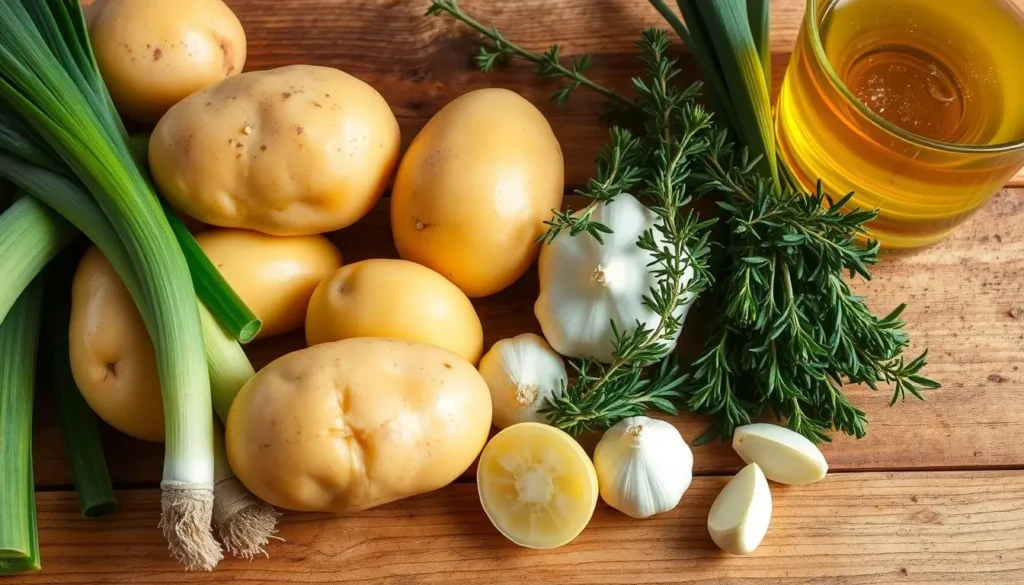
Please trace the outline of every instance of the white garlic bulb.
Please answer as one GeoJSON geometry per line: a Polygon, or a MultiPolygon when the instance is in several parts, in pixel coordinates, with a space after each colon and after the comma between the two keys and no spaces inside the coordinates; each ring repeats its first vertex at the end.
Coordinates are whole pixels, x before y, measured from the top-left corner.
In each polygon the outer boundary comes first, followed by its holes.
{"type": "Polygon", "coordinates": [[[594,452],[594,462],[597,473],[601,498],[610,506],[634,518],[643,518],[674,509],[691,483],[693,462],[692,452],[675,426],[663,421],[640,416],[627,418],[608,429],[603,435],[594,452]]]}
{"type": "Polygon", "coordinates": [[[568,380],[567,372],[562,358],[541,336],[530,333],[498,341],[481,359],[478,369],[491,391],[493,414],[492,421],[497,428],[502,429],[520,422],[533,422],[548,423],[547,417],[538,411],[545,406],[546,399],[560,394],[568,380]]]}
{"type": "MultiPolygon", "coordinates": [[[[661,317],[644,303],[644,298],[658,282],[653,254],[636,246],[640,235],[653,229],[656,242],[662,238],[656,228],[658,216],[632,196],[623,192],[608,203],[601,203],[592,212],[591,219],[610,228],[612,233],[603,235],[603,244],[585,232],[574,237],[565,229],[550,244],[542,246],[538,265],[540,293],[533,309],[545,336],[556,351],[570,357],[592,358],[605,363],[612,361],[614,350],[614,326],[622,335],[632,332],[639,323],[651,330],[658,328],[661,317]]],[[[683,299],[673,315],[682,322],[694,299],[692,295],[683,299]]],[[[682,280],[684,285],[693,278],[693,269],[687,267],[682,280]]],[[[676,345],[673,338],[666,352],[676,345]]]]}

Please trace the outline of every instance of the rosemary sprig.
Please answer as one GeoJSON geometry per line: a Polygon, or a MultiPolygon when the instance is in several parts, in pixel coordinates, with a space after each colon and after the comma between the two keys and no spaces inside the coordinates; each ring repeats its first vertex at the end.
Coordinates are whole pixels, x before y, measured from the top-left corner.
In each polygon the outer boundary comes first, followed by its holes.
{"type": "Polygon", "coordinates": [[[463,11],[456,0],[432,0],[426,13],[431,16],[450,15],[490,40],[492,46],[481,45],[475,57],[477,66],[484,72],[489,72],[496,66],[504,63],[513,57],[518,57],[537,65],[537,75],[547,78],[565,78],[569,84],[560,89],[551,99],[556,103],[564,106],[572,93],[581,86],[600,94],[610,101],[621,106],[631,106],[630,102],[612,90],[598,85],[583,74],[592,64],[592,56],[586,55],[572,59],[568,67],[562,64],[560,46],[552,45],[546,52],[538,54],[525,50],[509,41],[495,28],[485,26],[463,11]]]}
{"type": "MultiPolygon", "coordinates": [[[[749,157],[745,149],[735,154],[725,131],[715,128],[708,113],[693,101],[700,87],[674,88],[675,62],[664,55],[669,43],[665,32],[647,30],[639,43],[649,79],[633,81],[638,98],[632,103],[593,82],[575,68],[545,66],[539,74],[568,78],[570,91],[583,85],[628,106],[633,118],[643,120],[636,134],[621,128],[613,129],[610,142],[598,157],[596,174],[579,193],[593,200],[579,212],[555,212],[543,241],[549,242],[566,229],[571,237],[586,234],[599,240],[611,230],[592,219],[593,210],[622,192],[638,189],[643,200],[660,217],[657,232],[644,233],[637,245],[652,253],[659,282],[643,301],[663,319],[654,331],[642,326],[626,332],[615,330],[615,357],[610,365],[582,359],[570,362],[577,376],[548,408],[556,425],[575,434],[604,427],[652,408],[675,414],[677,402],[712,419],[711,429],[698,441],[731,436],[735,428],[770,411],[796,431],[816,441],[828,440],[829,428],[862,438],[866,431],[866,414],[852,405],[841,390],[845,383],[860,383],[876,390],[880,382],[894,386],[892,405],[909,394],[922,399],[922,390],[938,388],[940,384],[921,375],[928,352],[907,363],[901,353],[910,344],[900,319],[904,304],[881,319],[870,312],[863,299],[852,293],[842,274],[870,279],[869,267],[880,261],[878,242],[861,243],[875,211],[843,211],[852,195],[834,201],[819,188],[810,195],[796,190],[789,182],[764,178],[762,157],[749,157]],[[674,310],[710,285],[707,267],[709,222],[699,222],[689,210],[692,194],[716,194],[726,227],[725,260],[715,274],[714,315],[702,354],[685,375],[667,352],[681,325],[674,310]],[[695,278],[686,285],[685,271],[693,269],[695,278]]],[[[454,0],[434,0],[429,14],[449,14],[483,34],[494,46],[479,53],[498,57],[477,61],[486,72],[501,60],[518,55],[536,63],[558,57],[557,50],[544,56],[527,52],[463,13],[454,0]]]]}

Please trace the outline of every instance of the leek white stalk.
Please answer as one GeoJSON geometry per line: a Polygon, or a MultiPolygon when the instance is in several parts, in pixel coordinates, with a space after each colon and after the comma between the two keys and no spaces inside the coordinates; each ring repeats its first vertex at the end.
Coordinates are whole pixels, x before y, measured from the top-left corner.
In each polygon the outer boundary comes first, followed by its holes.
{"type": "MultiPolygon", "coordinates": [[[[215,467],[213,522],[224,545],[233,555],[249,559],[259,554],[267,555],[264,549],[275,532],[278,514],[273,507],[253,495],[235,476],[227,460],[223,436],[224,430],[219,423],[215,429],[214,459],[215,467]]],[[[214,407],[221,421],[225,423],[233,400],[244,384],[255,375],[254,369],[238,342],[218,323],[207,309],[200,304],[200,311],[214,407]]]]}
{"type": "Polygon", "coordinates": [[[225,429],[218,423],[215,429],[215,476],[213,522],[225,547],[236,556],[251,559],[259,554],[266,556],[265,547],[276,530],[277,518],[279,514],[275,509],[252,494],[236,477],[230,467],[227,457],[223,434],[225,429]]]}

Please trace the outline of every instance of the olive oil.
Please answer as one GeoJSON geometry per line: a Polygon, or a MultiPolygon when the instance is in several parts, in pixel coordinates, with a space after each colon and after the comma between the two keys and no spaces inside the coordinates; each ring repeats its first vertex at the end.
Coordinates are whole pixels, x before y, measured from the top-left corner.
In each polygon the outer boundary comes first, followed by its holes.
{"type": "Polygon", "coordinates": [[[806,189],[821,179],[826,190],[839,196],[855,191],[851,206],[880,209],[879,218],[870,226],[872,235],[888,247],[915,247],[938,241],[989,198],[1024,165],[1024,18],[1009,0],[809,0],[807,14],[780,96],[776,120],[781,154],[806,189]]]}

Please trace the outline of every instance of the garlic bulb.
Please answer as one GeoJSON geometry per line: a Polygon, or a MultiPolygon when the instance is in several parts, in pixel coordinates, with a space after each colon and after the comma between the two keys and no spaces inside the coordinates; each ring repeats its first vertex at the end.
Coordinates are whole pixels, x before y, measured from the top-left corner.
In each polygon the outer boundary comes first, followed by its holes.
{"type": "Polygon", "coordinates": [[[543,338],[530,333],[499,341],[482,357],[478,369],[491,391],[493,414],[492,422],[499,430],[521,422],[548,422],[547,417],[538,411],[545,405],[545,399],[559,394],[567,384],[568,376],[562,357],[554,351],[543,338]]]}
{"type": "Polygon", "coordinates": [[[818,447],[802,435],[785,427],[771,424],[758,423],[741,426],[735,429],[732,446],[746,463],[757,463],[768,480],[789,485],[802,485],[815,482],[824,478],[828,469],[827,462],[818,447]]]}
{"type": "Polygon", "coordinates": [[[732,554],[743,555],[753,552],[760,544],[765,536],[770,523],[772,512],[772,499],[768,483],[760,467],[755,463],[751,463],[740,471],[725,487],[714,502],[709,513],[707,526],[712,539],[719,548],[732,554]]]}
{"type": "Polygon", "coordinates": [[[634,518],[646,518],[675,508],[691,483],[693,462],[692,453],[677,429],[667,422],[641,416],[624,419],[606,431],[596,447],[594,454],[594,463],[597,472],[601,497],[610,506],[634,518]]]}
{"type": "MultiPolygon", "coordinates": [[[[548,245],[542,246],[539,262],[540,294],[534,308],[545,337],[556,351],[566,356],[589,358],[608,363],[613,359],[614,335],[611,322],[623,334],[633,331],[638,322],[650,329],[656,328],[661,318],[644,304],[643,298],[657,283],[653,255],[637,246],[638,236],[656,226],[657,216],[632,196],[624,193],[617,196],[609,203],[599,205],[592,213],[592,220],[608,226],[613,233],[603,235],[603,244],[587,233],[571,236],[568,230],[564,230],[548,245]]],[[[675,315],[682,320],[693,301],[692,297],[682,302],[675,315]]],[[[682,279],[684,284],[693,279],[693,271],[689,268],[682,279]]],[[[660,240],[660,233],[655,229],[655,238],[660,240]]]]}

